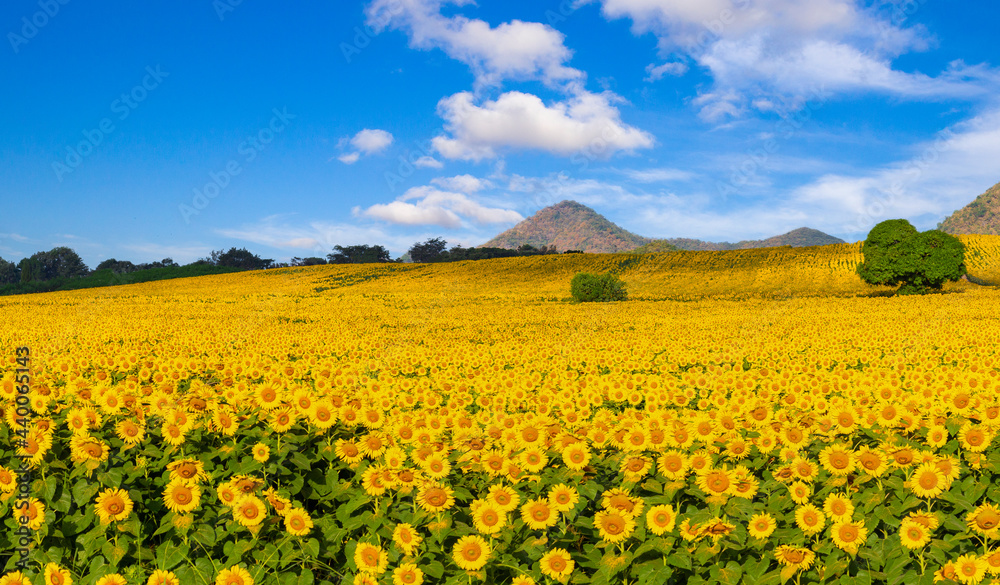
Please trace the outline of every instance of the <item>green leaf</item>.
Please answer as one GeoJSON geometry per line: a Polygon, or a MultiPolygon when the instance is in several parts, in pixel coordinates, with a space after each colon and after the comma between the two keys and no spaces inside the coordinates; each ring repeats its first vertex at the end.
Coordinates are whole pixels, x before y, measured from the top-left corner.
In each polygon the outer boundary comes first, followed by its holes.
{"type": "Polygon", "coordinates": [[[423,572],[437,580],[440,580],[444,574],[444,567],[439,561],[433,561],[427,565],[423,568],[423,572]]]}
{"type": "Polygon", "coordinates": [[[183,562],[190,551],[189,545],[182,543],[177,543],[168,541],[156,547],[156,565],[158,569],[167,570],[172,570],[183,562]]]}
{"type": "Polygon", "coordinates": [[[91,484],[85,481],[78,481],[73,486],[72,490],[73,500],[77,505],[82,507],[91,502],[95,494],[100,490],[101,486],[97,484],[91,484]]]}
{"type": "Polygon", "coordinates": [[[317,559],[319,557],[320,549],[320,544],[318,540],[314,538],[312,538],[307,541],[303,543],[303,549],[308,556],[313,559],[317,559]]]}

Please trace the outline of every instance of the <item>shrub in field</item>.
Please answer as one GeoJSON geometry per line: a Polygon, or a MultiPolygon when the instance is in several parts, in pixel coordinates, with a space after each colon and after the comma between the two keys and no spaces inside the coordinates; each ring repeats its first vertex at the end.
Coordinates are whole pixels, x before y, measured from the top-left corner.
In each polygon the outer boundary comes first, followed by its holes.
{"type": "Polygon", "coordinates": [[[933,290],[940,290],[946,281],[958,281],[966,272],[964,246],[957,238],[936,229],[920,233],[905,219],[883,221],[874,227],[861,247],[864,260],[857,268],[858,275],[869,284],[894,286],[901,285],[896,294],[920,294],[933,290]]]}
{"type": "Polygon", "coordinates": [[[596,302],[619,301],[627,300],[626,284],[613,274],[609,273],[601,275],[596,275],[589,273],[577,273],[571,281],[571,294],[574,300],[581,302],[596,302]]]}

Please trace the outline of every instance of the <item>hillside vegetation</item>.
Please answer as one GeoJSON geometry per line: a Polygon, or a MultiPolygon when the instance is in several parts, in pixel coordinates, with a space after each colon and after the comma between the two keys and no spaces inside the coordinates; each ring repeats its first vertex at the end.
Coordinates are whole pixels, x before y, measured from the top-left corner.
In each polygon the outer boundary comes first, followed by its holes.
{"type": "Polygon", "coordinates": [[[1000,182],[979,196],[972,202],[963,208],[958,210],[938,225],[939,229],[951,234],[982,234],[995,235],[1000,234],[1000,182]]]}

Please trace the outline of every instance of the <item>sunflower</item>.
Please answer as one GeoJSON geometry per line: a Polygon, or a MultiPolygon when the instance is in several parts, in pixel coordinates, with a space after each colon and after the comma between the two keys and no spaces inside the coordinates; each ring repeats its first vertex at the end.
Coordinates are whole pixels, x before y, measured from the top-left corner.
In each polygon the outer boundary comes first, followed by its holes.
{"type": "Polygon", "coordinates": [[[395,528],[392,537],[392,541],[407,556],[414,556],[422,540],[414,527],[407,523],[398,523],[395,528]]]}
{"type": "Polygon", "coordinates": [[[292,509],[290,500],[279,495],[277,491],[273,488],[269,488],[263,492],[264,495],[267,501],[275,511],[278,514],[283,517],[291,511],[292,509]]]}
{"type": "Polygon", "coordinates": [[[710,496],[721,496],[730,493],[732,485],[732,478],[729,471],[722,469],[712,469],[698,475],[697,482],[698,487],[710,496]]]}
{"type": "Polygon", "coordinates": [[[558,580],[562,580],[573,572],[575,564],[567,550],[560,548],[555,548],[543,555],[539,562],[542,573],[550,578],[558,580]]]}
{"type": "Polygon", "coordinates": [[[879,477],[885,473],[889,465],[889,458],[882,450],[865,445],[859,448],[856,454],[857,464],[864,472],[873,477],[879,477]]]}
{"type": "Polygon", "coordinates": [[[929,447],[936,448],[944,447],[948,440],[948,432],[945,426],[935,424],[928,427],[925,442],[929,447]]]}
{"type": "Polygon", "coordinates": [[[966,522],[968,527],[979,534],[987,538],[994,539],[1000,536],[1000,509],[996,506],[990,503],[986,503],[979,506],[966,516],[966,522]]]}
{"type": "Polygon", "coordinates": [[[16,490],[17,481],[13,471],[1,465],[0,466],[0,493],[10,493],[16,490]]]}
{"type": "Polygon", "coordinates": [[[548,498],[554,508],[560,512],[568,512],[574,508],[580,498],[578,491],[574,488],[563,484],[559,484],[552,487],[549,491],[548,498]]]}
{"type": "Polygon", "coordinates": [[[524,523],[534,530],[543,530],[555,524],[559,520],[558,512],[547,498],[538,498],[527,502],[520,507],[521,518],[524,523]]]}
{"type": "Polygon", "coordinates": [[[677,516],[676,512],[670,504],[662,504],[660,505],[652,506],[647,512],[645,517],[647,529],[655,535],[660,536],[673,530],[676,522],[677,516]]]}
{"type": "Polygon", "coordinates": [[[252,397],[258,407],[262,409],[268,410],[276,408],[282,403],[282,391],[273,384],[262,384],[254,391],[252,397]]]}
{"type": "Polygon", "coordinates": [[[798,457],[791,462],[791,467],[794,474],[797,479],[804,482],[812,482],[818,474],[819,470],[819,466],[813,462],[804,457],[798,457]]]}
{"type": "Polygon", "coordinates": [[[979,583],[984,578],[987,571],[988,564],[984,558],[970,554],[959,556],[959,558],[954,562],[956,576],[959,581],[964,584],[974,585],[979,583]]]}
{"type": "Polygon", "coordinates": [[[811,486],[800,481],[796,481],[789,486],[790,498],[797,504],[807,504],[812,494],[811,486]]]}
{"type": "Polygon", "coordinates": [[[795,518],[797,526],[808,536],[815,534],[822,530],[825,525],[825,517],[821,511],[815,506],[811,504],[801,505],[796,511],[795,518]]]}
{"type": "Polygon", "coordinates": [[[936,468],[943,474],[946,479],[945,490],[949,488],[952,482],[960,476],[961,470],[960,462],[955,458],[951,456],[938,456],[934,463],[936,468]]]}
{"type": "Polygon", "coordinates": [[[145,429],[131,420],[126,419],[116,423],[116,435],[124,442],[126,446],[133,446],[141,442],[145,436],[145,429]]]}
{"type": "Polygon", "coordinates": [[[975,453],[983,452],[990,444],[993,438],[992,433],[987,427],[966,423],[960,430],[958,437],[963,449],[975,453]]]}
{"type": "Polygon", "coordinates": [[[245,527],[253,527],[258,525],[264,520],[267,515],[265,505],[257,496],[251,495],[244,495],[236,504],[232,510],[233,516],[237,523],[245,527]]]}
{"type": "Polygon", "coordinates": [[[290,534],[296,536],[304,536],[310,533],[314,525],[312,519],[304,509],[298,508],[293,508],[284,515],[284,523],[286,531],[290,534]]]}
{"type": "Polygon", "coordinates": [[[434,483],[426,483],[418,490],[417,501],[421,508],[429,512],[439,512],[451,508],[455,503],[452,489],[446,485],[434,483]]]}
{"type": "Polygon", "coordinates": [[[750,500],[754,498],[759,489],[759,481],[749,470],[741,466],[733,471],[733,484],[730,492],[735,496],[750,500]]]}
{"type": "Polygon", "coordinates": [[[338,458],[350,465],[360,462],[365,457],[358,445],[352,441],[348,441],[343,439],[337,439],[335,451],[338,458]]]}
{"type": "Polygon", "coordinates": [[[178,513],[190,512],[196,508],[200,504],[201,491],[199,485],[189,483],[183,480],[175,480],[168,483],[163,493],[162,499],[167,508],[173,512],[178,513]]]}
{"type": "Polygon", "coordinates": [[[172,446],[179,446],[185,442],[185,430],[177,424],[164,421],[164,422],[161,426],[161,436],[166,443],[172,446]]]}
{"type": "Polygon", "coordinates": [[[591,455],[588,449],[581,443],[577,443],[567,447],[562,451],[561,456],[566,467],[571,470],[578,471],[583,469],[590,461],[591,455]]]}
{"type": "Polygon", "coordinates": [[[318,400],[312,404],[312,406],[308,413],[310,423],[322,430],[328,429],[336,423],[338,410],[327,400],[318,400]]]}
{"type": "Polygon", "coordinates": [[[617,511],[606,511],[602,510],[595,513],[593,520],[595,527],[597,527],[601,538],[605,541],[611,543],[619,543],[629,538],[633,533],[636,527],[635,519],[631,516],[617,511]]]}
{"type": "Polygon", "coordinates": [[[929,529],[925,526],[912,520],[905,520],[901,523],[900,530],[901,545],[911,550],[915,550],[923,547],[929,542],[931,534],[929,529]]]}
{"type": "Polygon", "coordinates": [[[860,546],[865,542],[867,535],[867,529],[863,522],[852,522],[840,521],[832,525],[831,532],[832,538],[836,546],[850,554],[855,554],[860,546]]]}
{"type": "Polygon", "coordinates": [[[218,497],[223,504],[229,507],[235,506],[243,496],[240,492],[233,487],[229,482],[217,486],[216,490],[218,497]]]}
{"type": "Polygon", "coordinates": [[[987,564],[987,571],[992,577],[1000,576],[1000,550],[991,550],[984,555],[984,558],[987,564]]]}
{"type": "Polygon", "coordinates": [[[764,513],[758,513],[751,518],[748,525],[748,534],[752,537],[759,539],[766,539],[772,534],[776,527],[776,521],[770,514],[764,513]]]}
{"type": "Polygon", "coordinates": [[[735,529],[735,525],[720,518],[715,518],[704,523],[699,526],[699,532],[703,535],[707,535],[711,537],[714,543],[724,536],[728,535],[735,529]]]}
{"type": "Polygon", "coordinates": [[[856,464],[855,455],[852,450],[843,445],[829,445],[820,452],[819,457],[820,463],[826,471],[835,476],[842,476],[850,474],[854,469],[856,464]]]}
{"type": "Polygon", "coordinates": [[[519,575],[512,580],[511,585],[536,585],[534,579],[527,575],[519,575]]]}
{"type": "Polygon", "coordinates": [[[393,585],[421,585],[423,582],[423,571],[414,563],[404,563],[393,570],[393,585]]]}
{"type": "Polygon", "coordinates": [[[378,546],[368,543],[358,543],[354,553],[354,561],[357,566],[359,571],[363,573],[370,573],[378,575],[384,573],[386,569],[388,561],[388,554],[378,546]]]}
{"type": "Polygon", "coordinates": [[[0,585],[33,585],[30,579],[19,571],[14,571],[3,575],[5,576],[0,577],[0,585]]]}
{"type": "Polygon", "coordinates": [[[451,465],[447,457],[440,454],[433,454],[420,462],[420,467],[429,479],[442,479],[448,476],[451,471],[451,465]]]}
{"type": "Polygon", "coordinates": [[[253,459],[261,463],[266,463],[270,457],[270,450],[269,446],[261,442],[257,442],[253,447],[252,452],[253,459]]]}
{"type": "Polygon", "coordinates": [[[388,469],[378,464],[373,464],[365,470],[362,476],[362,487],[367,494],[373,496],[378,496],[384,494],[390,487],[384,479],[385,473],[388,469]]]}
{"type": "Polygon", "coordinates": [[[642,456],[634,456],[624,459],[620,467],[620,472],[624,474],[626,481],[637,482],[647,475],[652,466],[653,462],[650,458],[642,456]]]}
{"type": "Polygon", "coordinates": [[[948,480],[934,463],[924,463],[917,467],[917,468],[907,481],[907,485],[916,496],[923,498],[936,498],[945,488],[948,480]]]}
{"type": "Polygon", "coordinates": [[[689,466],[687,457],[681,452],[672,450],[661,454],[657,461],[657,465],[660,472],[668,479],[677,481],[686,477],[689,466]]]}
{"type": "Polygon", "coordinates": [[[922,525],[932,532],[934,530],[941,524],[936,514],[932,512],[927,512],[919,513],[915,512],[910,514],[902,521],[912,521],[922,525]]]}
{"type": "Polygon", "coordinates": [[[254,581],[249,572],[245,569],[239,566],[233,566],[233,567],[221,570],[217,576],[215,581],[215,585],[254,585],[254,581]]]}
{"type": "Polygon", "coordinates": [[[44,579],[45,585],[72,585],[73,580],[69,570],[62,567],[55,563],[50,562],[46,566],[44,572],[44,579]]]}
{"type": "Polygon", "coordinates": [[[504,513],[512,511],[518,507],[520,500],[520,496],[513,488],[498,484],[490,487],[487,497],[490,500],[504,513]]]}
{"type": "Polygon", "coordinates": [[[460,569],[468,571],[476,571],[484,567],[491,555],[491,551],[487,542],[481,537],[477,535],[467,535],[460,538],[453,547],[452,557],[460,569]]]}
{"type": "Polygon", "coordinates": [[[850,519],[853,515],[854,507],[848,495],[844,494],[830,493],[824,501],[823,510],[834,522],[850,519]]]}
{"type": "Polygon", "coordinates": [[[601,504],[605,510],[614,511],[618,511],[633,518],[638,517],[641,513],[644,507],[644,501],[638,497],[632,497],[627,490],[620,488],[614,488],[603,492],[601,504]]]}
{"type": "Polygon", "coordinates": [[[700,526],[696,524],[692,524],[689,519],[684,519],[679,528],[680,533],[683,539],[689,541],[695,541],[703,536],[700,529],[700,526]]]}
{"type": "Polygon", "coordinates": [[[102,524],[106,524],[112,521],[122,521],[129,517],[133,508],[133,503],[128,494],[125,490],[114,488],[108,488],[98,495],[95,504],[97,514],[101,520],[102,524]]]}
{"type": "Polygon", "coordinates": [[[28,501],[27,509],[20,512],[20,516],[27,516],[28,519],[27,528],[31,530],[38,530],[44,524],[46,513],[46,509],[44,504],[35,498],[29,498],[28,501]]]}
{"type": "Polygon", "coordinates": [[[776,548],[774,553],[777,561],[782,565],[786,567],[791,567],[797,570],[804,570],[809,568],[812,564],[815,558],[815,554],[811,549],[787,545],[781,545],[776,548]]]}

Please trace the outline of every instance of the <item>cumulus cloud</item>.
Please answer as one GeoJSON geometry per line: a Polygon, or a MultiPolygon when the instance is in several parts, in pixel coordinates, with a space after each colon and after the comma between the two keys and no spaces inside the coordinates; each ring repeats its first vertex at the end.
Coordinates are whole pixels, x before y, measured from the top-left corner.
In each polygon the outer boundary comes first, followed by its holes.
{"type": "Polygon", "coordinates": [[[551,86],[581,80],[584,76],[582,72],[564,64],[573,54],[564,44],[564,35],[550,26],[540,23],[515,20],[492,27],[484,21],[459,15],[445,16],[440,13],[444,4],[464,5],[469,3],[462,0],[374,0],[366,9],[368,24],[378,31],[388,28],[406,31],[412,47],[422,49],[441,49],[450,57],[468,65],[476,76],[477,86],[496,86],[506,79],[519,80],[540,80],[551,86]]]}
{"type": "Polygon", "coordinates": [[[362,154],[367,155],[375,154],[383,151],[393,143],[394,139],[391,133],[378,129],[363,129],[347,141],[350,145],[354,147],[353,151],[340,155],[337,159],[346,164],[352,164],[358,161],[362,154]]]}
{"type": "Polygon", "coordinates": [[[445,189],[470,194],[492,186],[491,181],[480,179],[468,174],[451,177],[440,177],[431,180],[431,183],[439,186],[445,189]]]}
{"type": "Polygon", "coordinates": [[[684,75],[689,69],[685,63],[679,62],[669,62],[656,66],[658,65],[651,64],[646,67],[647,76],[644,81],[650,82],[654,82],[662,79],[665,75],[678,76],[684,75]]]}
{"type": "MultiPolygon", "coordinates": [[[[922,26],[903,27],[908,14],[884,13],[857,0],[757,0],[751,3],[744,0],[599,0],[606,18],[631,18],[635,34],[653,33],[658,36],[661,54],[683,54],[711,72],[714,82],[692,102],[704,118],[713,121],[745,115],[758,105],[800,108],[810,92],[820,89],[832,92],[875,92],[913,99],[971,99],[991,95],[1000,84],[1000,77],[994,69],[955,62],[936,76],[893,69],[892,60],[906,52],[926,50],[934,41],[922,26]]],[[[652,79],[658,69],[646,69],[652,79]]]]}
{"type": "Polygon", "coordinates": [[[611,103],[620,99],[612,94],[581,92],[565,100],[546,105],[540,98],[532,94],[513,91],[501,94],[496,100],[488,100],[478,105],[471,92],[461,92],[440,100],[437,113],[446,121],[445,128],[449,135],[437,136],[432,142],[435,149],[445,158],[477,161],[498,156],[498,151],[505,148],[532,149],[567,156],[587,150],[596,158],[608,157],[616,152],[652,147],[654,143],[652,135],[621,122],[619,111],[611,103]]]}
{"type": "Polygon", "coordinates": [[[271,215],[253,223],[245,224],[237,228],[217,229],[216,233],[227,238],[268,246],[281,250],[287,250],[291,255],[300,256],[304,253],[316,256],[323,257],[330,253],[335,245],[372,244],[381,244],[392,250],[402,251],[407,249],[412,242],[410,236],[396,233],[390,233],[377,226],[366,226],[317,220],[300,221],[295,213],[271,215]]]}
{"type": "Polygon", "coordinates": [[[403,225],[435,225],[452,229],[462,227],[467,220],[479,225],[506,223],[515,223],[525,218],[515,211],[496,207],[488,207],[462,193],[442,191],[430,186],[410,188],[396,200],[386,204],[376,204],[364,209],[356,207],[353,211],[356,216],[362,216],[403,225]]]}
{"type": "Polygon", "coordinates": [[[647,169],[627,169],[622,172],[633,181],[645,183],[680,181],[686,181],[691,179],[695,176],[692,172],[671,168],[651,168],[647,169]]]}
{"type": "Polygon", "coordinates": [[[444,166],[442,162],[434,158],[435,157],[425,155],[420,157],[413,163],[415,167],[422,168],[427,168],[440,169],[444,166]]]}
{"type": "Polygon", "coordinates": [[[793,191],[793,200],[808,208],[842,233],[855,233],[863,237],[877,222],[892,218],[906,218],[926,229],[969,202],[996,182],[996,161],[1000,159],[1000,108],[995,108],[944,131],[934,139],[914,146],[912,156],[908,159],[860,175],[828,174],[793,191]]]}

